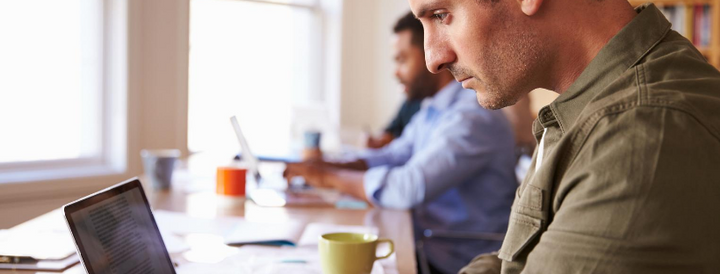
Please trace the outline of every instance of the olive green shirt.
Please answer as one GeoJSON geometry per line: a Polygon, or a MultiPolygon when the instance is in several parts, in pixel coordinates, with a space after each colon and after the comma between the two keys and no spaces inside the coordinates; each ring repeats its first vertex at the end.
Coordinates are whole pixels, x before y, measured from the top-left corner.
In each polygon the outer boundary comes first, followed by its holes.
{"type": "MultiPolygon", "coordinates": [[[[720,273],[720,73],[710,65],[689,41],[670,28],[670,23],[654,5],[647,4],[637,9],[638,15],[614,37],[609,41],[566,92],[540,111],[532,127],[538,144],[529,173],[517,191],[505,240],[497,256],[502,260],[502,273],[720,273]]],[[[485,255],[475,260],[460,273],[493,273],[492,255],[485,255]]]]}

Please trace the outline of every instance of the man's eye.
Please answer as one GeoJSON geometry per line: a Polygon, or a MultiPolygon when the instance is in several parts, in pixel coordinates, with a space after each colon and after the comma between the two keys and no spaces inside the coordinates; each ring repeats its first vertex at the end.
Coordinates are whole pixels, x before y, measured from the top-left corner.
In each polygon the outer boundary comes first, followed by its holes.
{"type": "Polygon", "coordinates": [[[438,20],[436,21],[442,22],[447,18],[448,14],[449,13],[437,13],[432,15],[433,19],[438,20]]]}

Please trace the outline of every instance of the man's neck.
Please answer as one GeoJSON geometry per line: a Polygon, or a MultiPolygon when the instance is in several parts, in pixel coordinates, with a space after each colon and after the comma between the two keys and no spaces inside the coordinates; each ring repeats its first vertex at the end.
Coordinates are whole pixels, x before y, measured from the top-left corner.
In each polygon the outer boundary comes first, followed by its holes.
{"type": "Polygon", "coordinates": [[[563,1],[563,9],[575,11],[566,12],[562,20],[556,20],[550,23],[550,27],[555,30],[551,35],[556,37],[553,47],[556,55],[551,57],[548,71],[552,73],[548,78],[550,82],[547,88],[562,94],[571,86],[604,46],[626,25],[637,15],[628,2],[624,0],[588,0],[592,1],[563,1]]]}

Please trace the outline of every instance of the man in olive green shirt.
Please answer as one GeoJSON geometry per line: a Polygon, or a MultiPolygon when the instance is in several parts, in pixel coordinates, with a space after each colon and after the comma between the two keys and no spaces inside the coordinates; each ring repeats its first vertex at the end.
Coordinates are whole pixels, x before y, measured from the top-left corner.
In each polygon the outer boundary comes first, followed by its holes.
{"type": "Polygon", "coordinates": [[[655,6],[646,4],[635,10],[624,0],[410,0],[411,9],[424,25],[427,66],[433,73],[447,68],[465,87],[475,89],[480,103],[487,108],[500,108],[513,104],[519,97],[535,88],[553,89],[561,96],[540,111],[532,127],[538,144],[529,173],[517,192],[505,241],[498,253],[479,256],[460,273],[720,273],[720,73],[708,63],[689,41],[670,29],[670,24],[655,6]]]}

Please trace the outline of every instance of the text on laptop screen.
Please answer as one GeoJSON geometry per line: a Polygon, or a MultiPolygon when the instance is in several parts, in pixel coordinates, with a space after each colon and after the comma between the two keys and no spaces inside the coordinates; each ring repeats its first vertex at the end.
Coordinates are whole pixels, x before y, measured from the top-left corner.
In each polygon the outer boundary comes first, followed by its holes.
{"type": "Polygon", "coordinates": [[[150,210],[143,198],[140,187],[135,187],[77,211],[71,214],[79,240],[78,244],[80,249],[84,250],[90,265],[85,265],[90,273],[126,273],[133,274],[156,273],[175,273],[171,263],[167,261],[167,253],[157,229],[154,224],[150,210]]]}

